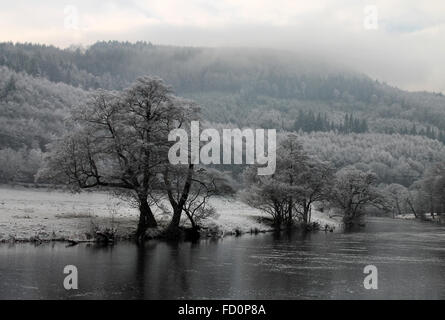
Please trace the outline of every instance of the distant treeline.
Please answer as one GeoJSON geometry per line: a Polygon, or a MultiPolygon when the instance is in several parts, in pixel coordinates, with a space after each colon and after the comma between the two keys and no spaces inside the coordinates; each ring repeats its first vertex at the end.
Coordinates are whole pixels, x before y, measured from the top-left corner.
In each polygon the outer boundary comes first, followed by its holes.
{"type": "Polygon", "coordinates": [[[305,112],[300,110],[298,117],[295,121],[293,130],[297,131],[301,130],[308,133],[320,131],[337,131],[343,133],[363,133],[368,132],[368,125],[366,120],[364,119],[361,120],[356,118],[351,114],[346,114],[343,122],[339,124],[329,120],[325,112],[324,114],[318,113],[317,115],[311,111],[305,112]]]}
{"type": "Polygon", "coordinates": [[[224,123],[229,118],[241,121],[245,118],[245,112],[265,108],[283,113],[283,118],[288,118],[290,108],[296,111],[306,109],[303,105],[309,106],[314,113],[322,112],[330,115],[337,112],[353,114],[360,119],[367,119],[370,132],[372,120],[380,118],[409,121],[408,129],[415,123],[419,128],[429,126],[437,133],[445,130],[445,97],[440,93],[406,92],[374,80],[364,75],[342,70],[314,61],[309,61],[292,53],[269,50],[177,47],[154,45],[148,42],[138,42],[134,43],[111,41],[96,43],[86,48],[72,47],[64,50],[55,47],[35,44],[26,44],[0,43],[0,64],[16,72],[24,72],[35,77],[48,79],[53,82],[60,82],[85,89],[122,89],[130,85],[137,77],[146,75],[159,76],[172,86],[177,93],[187,97],[192,97],[203,106],[203,114],[211,121],[224,123]],[[227,107],[225,96],[234,104],[229,110],[214,110],[227,107]]]}
{"type": "MultiPolygon", "coordinates": [[[[339,123],[329,120],[327,114],[319,112],[317,114],[312,111],[306,111],[300,110],[292,128],[295,131],[302,131],[307,133],[316,132],[323,132],[334,131],[345,134],[354,133],[364,133],[369,132],[369,127],[366,119],[358,119],[352,114],[345,114],[343,122],[339,123]]],[[[424,136],[434,140],[437,140],[445,144],[445,132],[441,130],[437,130],[430,126],[419,128],[418,129],[415,123],[411,128],[404,127],[400,129],[394,128],[385,128],[382,133],[389,134],[395,134],[419,136],[424,136]]]]}
{"type": "Polygon", "coordinates": [[[418,129],[416,125],[414,123],[413,126],[409,129],[406,127],[402,128],[402,129],[397,131],[396,129],[389,128],[385,129],[385,133],[389,134],[400,133],[398,134],[409,135],[416,135],[425,136],[431,139],[440,141],[441,142],[445,144],[445,131],[440,130],[436,130],[432,127],[430,126],[426,126],[426,128],[422,128],[418,129]]]}

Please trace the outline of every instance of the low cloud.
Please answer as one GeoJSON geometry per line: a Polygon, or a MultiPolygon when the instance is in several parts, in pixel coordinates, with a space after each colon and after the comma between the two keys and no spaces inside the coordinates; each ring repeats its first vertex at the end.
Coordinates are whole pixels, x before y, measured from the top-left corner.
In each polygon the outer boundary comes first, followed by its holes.
{"type": "Polygon", "coordinates": [[[365,30],[363,23],[365,16],[364,8],[371,3],[353,0],[330,1],[324,0],[310,1],[277,0],[273,1],[254,0],[242,1],[228,0],[211,2],[200,0],[182,1],[178,0],[126,1],[78,1],[67,3],[51,0],[44,0],[32,5],[22,0],[2,5],[0,16],[0,41],[37,42],[66,47],[73,43],[87,45],[99,40],[114,40],[131,41],[144,40],[159,44],[202,46],[235,46],[262,47],[291,50],[355,69],[378,79],[408,90],[445,91],[445,73],[443,69],[445,53],[445,2],[431,0],[426,3],[415,1],[376,1],[372,3],[378,11],[378,30],[365,30]],[[66,8],[75,8],[77,26],[67,28],[67,19],[74,13],[66,8]]]}

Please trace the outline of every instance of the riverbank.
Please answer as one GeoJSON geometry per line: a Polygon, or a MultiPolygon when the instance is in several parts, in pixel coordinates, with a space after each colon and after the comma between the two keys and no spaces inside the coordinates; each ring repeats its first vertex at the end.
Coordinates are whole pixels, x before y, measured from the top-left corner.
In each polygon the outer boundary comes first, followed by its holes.
{"type": "MultiPolygon", "coordinates": [[[[1,185],[0,190],[0,242],[29,241],[63,241],[67,240],[84,241],[92,241],[97,230],[113,229],[117,240],[128,239],[134,234],[138,218],[138,210],[104,192],[85,192],[74,194],[67,191],[44,188],[29,188],[21,186],[11,186],[1,185]]],[[[227,235],[270,231],[271,227],[266,222],[268,216],[258,210],[254,209],[235,199],[225,198],[213,198],[210,203],[217,209],[217,215],[209,219],[203,223],[204,227],[212,236],[223,237],[227,235]]],[[[312,220],[318,222],[322,227],[327,224],[338,229],[340,221],[329,217],[321,212],[313,211],[312,220]]],[[[169,220],[169,216],[158,209],[156,216],[161,225],[166,225],[169,220]]],[[[186,224],[188,220],[184,219],[182,223],[186,224]]]]}
{"type": "Polygon", "coordinates": [[[409,220],[429,221],[430,222],[441,223],[441,224],[445,223],[445,213],[434,213],[432,216],[430,213],[426,213],[421,217],[417,217],[413,214],[409,213],[408,214],[404,214],[398,215],[395,216],[396,219],[409,220]]]}

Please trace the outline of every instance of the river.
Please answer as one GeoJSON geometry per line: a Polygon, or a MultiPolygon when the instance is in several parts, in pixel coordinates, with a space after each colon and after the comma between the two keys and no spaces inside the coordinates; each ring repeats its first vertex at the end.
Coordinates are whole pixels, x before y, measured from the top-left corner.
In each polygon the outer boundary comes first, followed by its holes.
{"type": "Polygon", "coordinates": [[[122,242],[113,246],[83,245],[68,247],[62,243],[40,244],[0,244],[0,299],[245,299],[445,299],[445,227],[431,223],[375,218],[367,220],[366,227],[354,232],[320,232],[305,234],[298,232],[275,234],[246,235],[215,240],[203,240],[196,242],[169,243],[161,241],[149,241],[141,248],[131,243],[122,242]],[[74,265],[78,268],[79,290],[65,290],[63,286],[63,270],[66,265],[74,265]],[[363,283],[365,276],[363,270],[366,265],[375,265],[378,271],[378,290],[365,289],[363,283]]]}

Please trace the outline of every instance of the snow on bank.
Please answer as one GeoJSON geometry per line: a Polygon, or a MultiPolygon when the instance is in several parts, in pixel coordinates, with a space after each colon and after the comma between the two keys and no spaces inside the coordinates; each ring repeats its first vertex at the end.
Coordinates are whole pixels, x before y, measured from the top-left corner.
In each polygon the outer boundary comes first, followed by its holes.
{"type": "Polygon", "coordinates": [[[31,189],[19,187],[0,186],[0,241],[11,239],[23,240],[35,237],[44,240],[65,238],[70,239],[87,239],[87,233],[91,233],[93,229],[93,223],[106,227],[117,225],[119,234],[123,235],[133,231],[138,215],[137,210],[121,205],[118,200],[113,199],[105,193],[96,193],[88,192],[77,194],[62,191],[42,189],[31,189]]]}
{"type": "MultiPolygon", "coordinates": [[[[424,220],[435,221],[442,223],[445,222],[445,213],[435,213],[432,215],[429,213],[425,213],[424,212],[423,217],[424,220]]],[[[396,219],[409,220],[414,220],[418,219],[414,214],[410,213],[406,214],[396,215],[395,217],[396,219]]]]}
{"type": "MultiPolygon", "coordinates": [[[[59,190],[4,186],[0,186],[0,241],[17,240],[28,240],[34,238],[43,240],[62,239],[71,239],[84,240],[93,234],[95,225],[101,228],[116,228],[118,237],[124,238],[135,231],[138,217],[138,210],[104,192],[84,192],[75,194],[59,190]]],[[[206,228],[217,230],[222,235],[238,232],[247,233],[253,231],[269,231],[271,227],[260,221],[268,216],[235,199],[225,198],[213,198],[210,203],[217,209],[217,216],[208,219],[204,224],[206,228]]],[[[322,213],[314,211],[312,214],[313,220],[318,222],[323,226],[327,224],[334,226],[340,225],[338,221],[331,219],[322,213]]],[[[160,221],[168,220],[161,212],[156,212],[160,221]]],[[[182,220],[186,223],[186,219],[182,220]]]]}
{"type": "Polygon", "coordinates": [[[413,220],[417,218],[413,215],[415,214],[402,214],[400,215],[396,215],[395,217],[396,219],[409,220],[413,220]]]}

